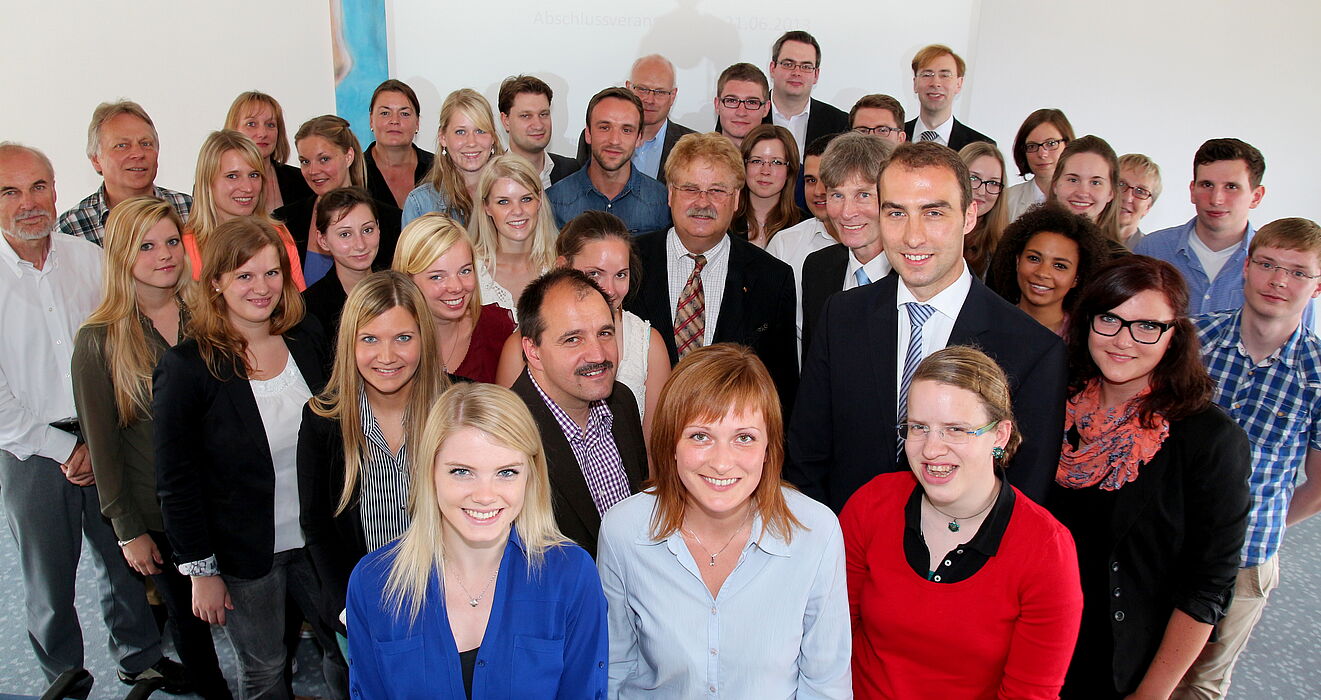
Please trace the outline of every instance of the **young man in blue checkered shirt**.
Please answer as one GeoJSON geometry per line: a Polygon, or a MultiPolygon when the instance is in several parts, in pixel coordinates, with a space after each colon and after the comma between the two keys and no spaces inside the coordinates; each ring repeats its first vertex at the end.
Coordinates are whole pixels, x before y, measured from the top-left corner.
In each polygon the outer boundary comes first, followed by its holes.
{"type": "Polygon", "coordinates": [[[1227,692],[1233,667],[1278,580],[1278,552],[1286,528],[1321,511],[1321,343],[1302,323],[1303,313],[1313,298],[1321,295],[1321,226],[1307,219],[1289,217],[1263,226],[1252,240],[1243,267],[1244,304],[1240,309],[1195,315],[1204,362],[1217,385],[1215,402],[1243,427],[1252,442],[1251,491],[1254,499],[1232,604],[1218,627],[1218,641],[1208,643],[1173,696],[1177,698],[1221,698],[1227,692]],[[1308,480],[1294,489],[1300,466],[1308,480]]]}

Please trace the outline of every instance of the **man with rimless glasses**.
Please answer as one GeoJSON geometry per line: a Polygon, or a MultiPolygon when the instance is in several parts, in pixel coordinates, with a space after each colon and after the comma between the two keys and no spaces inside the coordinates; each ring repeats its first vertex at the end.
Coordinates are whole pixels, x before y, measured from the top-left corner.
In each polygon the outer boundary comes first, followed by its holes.
{"type": "Polygon", "coordinates": [[[911,63],[914,91],[920,103],[919,117],[904,124],[907,141],[933,141],[957,151],[969,143],[980,141],[995,143],[993,139],[966,126],[953,117],[953,102],[962,89],[966,70],[966,62],[947,46],[937,44],[927,46],[917,52],[911,63]]]}
{"type": "MultiPolygon", "coordinates": [[[[677,95],[676,72],[672,63],[662,55],[652,54],[637,59],[632,66],[629,77],[624,86],[639,98],[643,106],[641,141],[633,153],[632,166],[649,177],[665,182],[664,164],[675,143],[684,135],[695,132],[694,130],[671,121],[669,116],[677,95]]],[[[591,155],[584,136],[580,136],[578,150],[578,161],[585,164],[591,155]]]]}
{"type": "Polygon", "coordinates": [[[1214,401],[1245,430],[1250,440],[1252,461],[1249,484],[1253,500],[1232,603],[1218,626],[1218,640],[1207,644],[1173,696],[1181,698],[1220,698],[1228,691],[1232,669],[1279,578],[1278,552],[1286,529],[1321,511],[1321,342],[1301,324],[1305,307],[1321,294],[1321,227],[1308,219],[1288,218],[1267,224],[1251,239],[1242,269],[1244,300],[1241,308],[1193,316],[1205,364],[1216,383],[1214,401]],[[1308,478],[1295,489],[1300,466],[1308,478]]]}

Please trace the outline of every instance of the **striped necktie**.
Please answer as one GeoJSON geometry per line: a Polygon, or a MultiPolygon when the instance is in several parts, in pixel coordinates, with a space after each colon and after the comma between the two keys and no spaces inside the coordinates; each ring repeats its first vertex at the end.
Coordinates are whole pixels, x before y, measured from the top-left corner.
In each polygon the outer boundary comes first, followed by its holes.
{"type": "Polygon", "coordinates": [[[674,333],[678,357],[682,359],[690,350],[703,346],[704,328],[704,293],[701,273],[707,261],[704,255],[688,254],[694,261],[694,269],[681,291],[674,323],[674,333]]]}
{"type": "Polygon", "coordinates": [[[933,141],[937,141],[939,138],[939,134],[935,131],[932,130],[922,131],[918,139],[922,142],[933,141]]]}
{"type": "MultiPolygon", "coordinates": [[[[907,418],[907,397],[914,373],[923,358],[923,342],[922,329],[924,324],[928,321],[935,311],[934,307],[916,302],[909,302],[905,304],[909,315],[910,327],[910,337],[905,357],[898,404],[896,413],[901,423],[907,418]]],[[[903,455],[902,440],[899,444],[899,455],[903,455]]]]}

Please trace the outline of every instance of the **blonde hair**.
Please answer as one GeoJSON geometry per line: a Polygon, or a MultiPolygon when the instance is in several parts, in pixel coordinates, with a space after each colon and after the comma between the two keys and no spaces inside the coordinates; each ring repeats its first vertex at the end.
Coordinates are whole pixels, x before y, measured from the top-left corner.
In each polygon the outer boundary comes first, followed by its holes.
{"type": "MultiPolygon", "coordinates": [[[[979,215],[972,231],[968,233],[964,240],[964,257],[974,274],[984,277],[990,262],[1008,224],[1008,207],[1003,197],[997,195],[996,201],[989,212],[979,215]]],[[[973,142],[963,147],[959,152],[960,159],[970,168],[973,161],[985,156],[995,159],[1000,166],[1002,187],[1000,195],[1005,195],[1004,181],[1008,173],[1003,155],[995,145],[987,142],[973,142]]]]}
{"type": "Polygon", "coordinates": [[[479,128],[492,135],[492,157],[503,155],[505,150],[497,134],[490,104],[481,94],[469,88],[463,88],[450,93],[444,101],[440,110],[437,143],[437,154],[424,181],[450,202],[451,211],[460,219],[470,221],[474,212],[474,204],[463,180],[461,172],[442,151],[438,136],[447,129],[450,122],[460,110],[479,128]]]}
{"type": "MultiPolygon", "coordinates": [[[[458,243],[463,243],[473,248],[472,244],[463,228],[447,215],[437,212],[431,212],[411,221],[403,230],[396,245],[392,268],[410,277],[425,272],[432,263],[458,243]]],[[[482,303],[480,285],[476,285],[470,295],[468,307],[465,312],[475,324],[480,316],[482,303]]],[[[474,269],[477,262],[474,256],[474,269]]]]}
{"type": "MultiPolygon", "coordinates": [[[[159,358],[149,345],[139,317],[133,271],[143,239],[149,230],[163,220],[168,220],[178,229],[182,229],[182,222],[173,207],[167,202],[153,197],[141,196],[127,199],[113,208],[106,222],[104,244],[106,260],[102,302],[85,321],[84,327],[105,327],[104,354],[109,371],[119,423],[123,427],[151,417],[152,374],[159,358]]],[[[181,249],[184,267],[175,288],[177,296],[191,278],[181,249]]]]}
{"type": "Polygon", "coordinates": [[[730,170],[736,181],[735,186],[740,189],[744,186],[746,179],[746,169],[739,149],[727,138],[715,132],[686,134],[677,141],[665,163],[664,170],[667,182],[671,187],[675,186],[679,172],[695,161],[703,160],[713,167],[724,167],[730,170]]]}
{"type": "Polygon", "coordinates": [[[1009,423],[1011,428],[1003,457],[997,460],[1003,465],[1011,459],[1022,440],[1013,412],[1012,399],[1006,376],[1003,370],[994,360],[978,349],[966,346],[950,346],[933,353],[923,360],[916,369],[911,382],[930,381],[964,390],[975,395],[990,420],[1009,423]]]}
{"type": "Polygon", "coordinates": [[[334,115],[321,115],[304,122],[295,134],[295,143],[313,136],[321,137],[344,152],[353,154],[353,160],[349,167],[350,186],[367,188],[367,180],[364,154],[358,140],[352,131],[348,121],[334,115]]]}
{"type": "Polygon", "coordinates": [[[257,91],[246,91],[237,96],[230,107],[225,120],[225,129],[238,131],[241,119],[252,113],[257,106],[264,106],[270,109],[277,129],[272,159],[279,164],[287,163],[290,153],[290,145],[282,107],[271,95],[257,91]]]}
{"type": "Polygon", "coordinates": [[[356,492],[365,440],[362,430],[359,400],[365,390],[365,381],[358,369],[355,354],[358,333],[362,327],[394,308],[403,308],[418,325],[419,363],[408,386],[409,396],[404,422],[404,445],[415,445],[430,405],[450,385],[440,363],[433,320],[421,292],[408,276],[401,272],[387,270],[371,274],[354,286],[346,300],[335,344],[335,357],[330,378],[323,392],[310,400],[311,411],[322,417],[338,421],[341,428],[344,458],[344,484],[336,509],[337,515],[350,505],[356,492]]]}
{"type": "Polygon", "coordinates": [[[526,455],[526,490],[522,509],[514,519],[513,528],[521,539],[530,569],[539,569],[549,548],[568,543],[555,522],[545,457],[539,431],[525,403],[510,390],[493,384],[461,383],[446,390],[431,408],[412,464],[409,502],[410,526],[390,552],[393,561],[383,594],[383,601],[393,605],[395,615],[402,618],[406,608],[410,624],[415,623],[424,604],[432,575],[443,577],[444,551],[442,533],[445,526],[436,493],[436,456],[446,441],[460,431],[471,428],[482,432],[491,442],[526,455]]]}
{"type": "MultiPolygon", "coordinates": [[[[247,136],[237,131],[226,129],[211,132],[203,142],[196,165],[192,208],[188,222],[188,228],[195,236],[199,249],[205,248],[208,235],[221,223],[212,188],[212,181],[219,171],[221,158],[228,152],[237,151],[242,157],[244,164],[265,176],[266,164],[257,147],[247,136]]],[[[254,212],[267,213],[265,186],[256,188],[254,212]]]]}
{"type": "MultiPolygon", "coordinates": [[[[554,220],[551,204],[545,195],[540,177],[524,159],[512,154],[497,156],[484,169],[478,188],[480,203],[485,206],[495,185],[500,179],[508,178],[529,191],[538,201],[539,205],[528,258],[535,270],[546,270],[553,266],[556,256],[555,247],[559,232],[554,220]]],[[[483,206],[481,210],[468,218],[476,263],[489,270],[493,270],[500,247],[500,238],[496,225],[483,206]]]]}

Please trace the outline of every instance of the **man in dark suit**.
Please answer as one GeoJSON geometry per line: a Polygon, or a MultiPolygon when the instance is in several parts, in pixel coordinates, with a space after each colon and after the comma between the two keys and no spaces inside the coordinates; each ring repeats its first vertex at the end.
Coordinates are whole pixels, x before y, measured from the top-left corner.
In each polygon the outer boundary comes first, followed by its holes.
{"type": "MultiPolygon", "coordinates": [[[[671,121],[669,115],[677,95],[676,74],[672,63],[658,53],[639,58],[633,65],[629,79],[624,86],[638,96],[644,107],[642,139],[633,155],[633,167],[665,184],[664,164],[675,143],[683,136],[695,131],[671,121]]],[[[590,155],[584,134],[579,137],[577,160],[585,165],[590,155]]]]}
{"type": "Polygon", "coordinates": [[[914,76],[914,90],[920,102],[919,117],[904,124],[907,141],[934,141],[957,151],[969,143],[980,141],[995,143],[993,139],[966,126],[953,117],[953,103],[962,88],[966,69],[966,62],[946,46],[937,44],[924,47],[915,55],[911,64],[914,76]]]}
{"type": "Polygon", "coordinates": [[[976,217],[967,170],[954,151],[928,143],[908,143],[898,146],[882,170],[878,185],[881,233],[887,258],[898,273],[869,285],[836,294],[825,302],[811,348],[805,360],[800,390],[790,426],[786,476],[806,493],[840,511],[852,493],[877,474],[905,469],[894,426],[905,418],[906,397],[902,377],[910,375],[919,359],[949,345],[974,345],[998,361],[1009,377],[1016,426],[1025,439],[1007,471],[1009,481],[1039,503],[1058,468],[1066,387],[1065,347],[1054,334],[1005,301],[972,276],[962,258],[963,236],[975,226],[976,217]]]}
{"type": "Polygon", "coordinates": [[[820,136],[847,131],[849,127],[848,115],[836,107],[811,97],[813,87],[819,79],[821,54],[819,43],[810,33],[799,30],[785,32],[773,45],[769,73],[773,83],[770,112],[762,122],[786,127],[793,134],[800,154],[804,152],[806,145],[820,136]]]}
{"type": "Polygon", "coordinates": [[[720,342],[735,342],[750,346],[767,367],[787,412],[797,387],[794,277],[790,267],[747,241],[727,235],[746,178],[742,158],[727,138],[713,133],[685,135],[676,146],[667,164],[669,200],[674,227],[640,237],[636,245],[643,271],[642,288],[629,305],[630,310],[660,330],[673,364],[693,348],[720,342]]]}
{"type": "Polygon", "coordinates": [[[860,133],[850,132],[834,138],[821,157],[819,176],[827,191],[826,200],[827,215],[841,242],[810,254],[804,261],[801,288],[803,328],[803,353],[805,358],[821,310],[828,297],[842,290],[853,289],[882,279],[891,273],[891,266],[883,254],[876,183],[882,166],[893,150],[893,144],[888,140],[860,133]]]}
{"type": "Polygon", "coordinates": [[[539,174],[544,189],[578,170],[580,166],[577,160],[550,152],[548,148],[553,131],[551,113],[552,89],[543,81],[533,76],[521,75],[507,78],[501,84],[498,95],[498,105],[501,123],[508,134],[511,152],[527,160],[539,174]]]}
{"type": "Polygon", "coordinates": [[[635,399],[628,387],[615,381],[618,352],[613,314],[605,293],[585,274],[570,268],[556,268],[529,284],[518,301],[522,345],[528,367],[510,388],[525,401],[541,434],[546,457],[554,512],[561,532],[595,556],[601,516],[613,504],[639,490],[648,470],[645,442],[635,399]]]}

